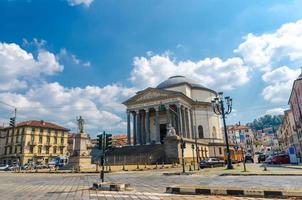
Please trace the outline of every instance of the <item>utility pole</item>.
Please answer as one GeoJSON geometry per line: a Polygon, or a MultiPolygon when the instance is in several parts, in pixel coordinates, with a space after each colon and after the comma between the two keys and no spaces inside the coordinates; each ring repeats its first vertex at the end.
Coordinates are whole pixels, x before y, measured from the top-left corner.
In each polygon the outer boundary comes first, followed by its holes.
{"type": "Polygon", "coordinates": [[[228,140],[227,130],[225,118],[226,118],[226,115],[230,114],[232,110],[232,99],[228,96],[223,99],[223,92],[219,92],[217,96],[211,101],[213,110],[215,114],[220,115],[222,116],[224,128],[224,132],[226,145],[227,163],[227,169],[233,169],[230,152],[228,140]],[[225,99],[227,107],[227,111],[225,111],[224,103],[224,99],[225,99]]]}

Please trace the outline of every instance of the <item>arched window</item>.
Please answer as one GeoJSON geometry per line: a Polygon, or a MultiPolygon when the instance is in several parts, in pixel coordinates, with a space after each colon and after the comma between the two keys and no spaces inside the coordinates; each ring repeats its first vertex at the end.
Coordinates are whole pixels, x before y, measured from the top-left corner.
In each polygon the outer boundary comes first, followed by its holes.
{"type": "Polygon", "coordinates": [[[214,125],[212,129],[212,134],[213,138],[217,138],[217,136],[216,127],[214,125]]]}
{"type": "Polygon", "coordinates": [[[200,139],[204,138],[204,135],[203,126],[199,125],[198,128],[198,135],[200,139]]]}

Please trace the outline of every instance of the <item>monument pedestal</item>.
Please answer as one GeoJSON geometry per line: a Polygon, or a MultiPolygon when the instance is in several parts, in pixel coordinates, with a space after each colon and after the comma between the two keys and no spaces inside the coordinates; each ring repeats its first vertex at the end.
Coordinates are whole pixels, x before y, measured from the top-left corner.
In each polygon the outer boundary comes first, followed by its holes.
{"type": "Polygon", "coordinates": [[[68,167],[71,168],[75,169],[77,171],[96,170],[96,165],[91,163],[92,157],[91,155],[90,157],[90,150],[86,149],[90,146],[90,142],[88,137],[87,134],[83,133],[79,133],[74,136],[74,144],[73,153],[70,157],[69,160],[68,167]]]}
{"type": "Polygon", "coordinates": [[[91,156],[71,156],[69,159],[69,166],[73,168],[74,170],[79,171],[96,170],[96,166],[95,164],[91,164],[91,156]]]}

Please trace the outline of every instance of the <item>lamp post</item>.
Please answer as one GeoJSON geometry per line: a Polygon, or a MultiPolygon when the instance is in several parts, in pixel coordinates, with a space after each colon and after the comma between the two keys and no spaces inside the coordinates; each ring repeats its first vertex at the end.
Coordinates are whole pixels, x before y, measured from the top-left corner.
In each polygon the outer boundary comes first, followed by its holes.
{"type": "Polygon", "coordinates": [[[233,169],[232,163],[231,160],[230,150],[228,140],[227,130],[225,121],[226,115],[230,114],[232,110],[232,99],[228,96],[224,98],[223,97],[223,92],[219,92],[217,96],[211,101],[213,110],[215,114],[220,115],[222,116],[224,128],[224,132],[226,145],[227,163],[227,169],[233,169]],[[225,104],[226,102],[227,109],[225,112],[225,104]]]}

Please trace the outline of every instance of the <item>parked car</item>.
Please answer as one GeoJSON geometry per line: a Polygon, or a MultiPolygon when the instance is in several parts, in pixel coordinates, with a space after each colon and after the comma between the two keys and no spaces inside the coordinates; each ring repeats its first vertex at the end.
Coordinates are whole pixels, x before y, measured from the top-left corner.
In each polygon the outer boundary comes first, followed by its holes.
{"type": "Polygon", "coordinates": [[[209,158],[206,160],[201,160],[200,163],[200,167],[201,169],[205,168],[212,167],[224,166],[225,162],[222,160],[217,159],[219,158],[209,158]]]}
{"type": "Polygon", "coordinates": [[[2,164],[4,165],[0,165],[0,171],[8,171],[9,169],[9,165],[2,164]]]}
{"type": "Polygon", "coordinates": [[[266,159],[266,155],[264,154],[258,154],[258,163],[264,162],[266,159]]]}
{"type": "Polygon", "coordinates": [[[248,162],[252,162],[253,164],[254,161],[253,156],[250,154],[246,154],[245,157],[245,162],[247,163],[248,162]]]}
{"type": "Polygon", "coordinates": [[[286,164],[290,163],[290,159],[288,155],[286,154],[280,154],[282,155],[277,155],[272,157],[272,163],[275,164],[286,164]]]}

